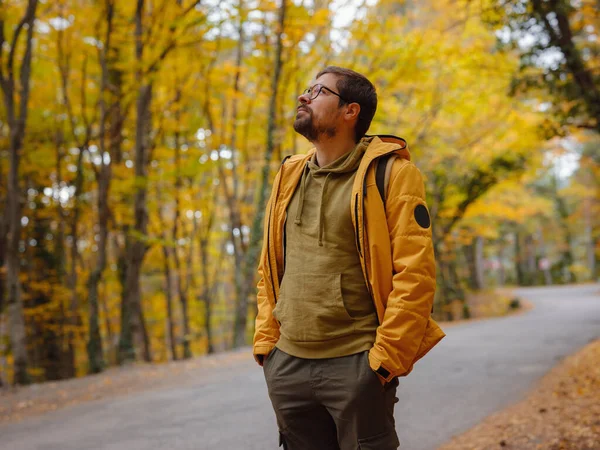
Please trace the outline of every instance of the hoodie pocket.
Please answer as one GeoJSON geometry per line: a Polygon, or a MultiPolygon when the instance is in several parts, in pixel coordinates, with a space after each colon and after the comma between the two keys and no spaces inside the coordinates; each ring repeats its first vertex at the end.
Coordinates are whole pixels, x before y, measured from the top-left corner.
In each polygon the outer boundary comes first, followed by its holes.
{"type": "Polygon", "coordinates": [[[286,272],[283,278],[280,291],[280,296],[273,314],[280,324],[280,333],[291,341],[302,342],[319,342],[338,338],[350,334],[354,331],[354,320],[348,313],[344,305],[341,288],[341,274],[292,273],[286,272]]]}

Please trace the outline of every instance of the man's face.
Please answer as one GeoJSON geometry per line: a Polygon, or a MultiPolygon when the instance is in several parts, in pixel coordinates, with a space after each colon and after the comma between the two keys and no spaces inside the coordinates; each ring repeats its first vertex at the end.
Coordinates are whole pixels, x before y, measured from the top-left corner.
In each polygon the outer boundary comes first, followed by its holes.
{"type": "Polygon", "coordinates": [[[332,91],[339,94],[336,84],[338,78],[336,75],[327,73],[323,75],[313,82],[310,86],[321,85],[323,86],[318,96],[311,100],[309,94],[303,94],[298,97],[299,105],[297,109],[297,114],[293,126],[295,131],[307,138],[311,142],[317,142],[323,137],[331,138],[336,135],[338,125],[343,108],[339,107],[340,98],[330,91],[332,91]]]}

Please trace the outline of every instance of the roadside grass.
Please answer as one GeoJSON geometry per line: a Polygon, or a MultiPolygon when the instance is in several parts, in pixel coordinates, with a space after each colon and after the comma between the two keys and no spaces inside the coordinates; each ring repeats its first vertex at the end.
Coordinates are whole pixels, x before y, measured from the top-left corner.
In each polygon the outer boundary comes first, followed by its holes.
{"type": "Polygon", "coordinates": [[[454,320],[440,322],[443,328],[470,321],[479,320],[496,317],[501,317],[518,313],[523,313],[530,310],[533,306],[530,302],[516,296],[514,292],[515,288],[505,287],[500,288],[490,288],[479,291],[466,292],[466,302],[469,307],[470,315],[470,319],[463,319],[463,306],[461,302],[457,300],[448,304],[448,309],[451,313],[454,320]]]}

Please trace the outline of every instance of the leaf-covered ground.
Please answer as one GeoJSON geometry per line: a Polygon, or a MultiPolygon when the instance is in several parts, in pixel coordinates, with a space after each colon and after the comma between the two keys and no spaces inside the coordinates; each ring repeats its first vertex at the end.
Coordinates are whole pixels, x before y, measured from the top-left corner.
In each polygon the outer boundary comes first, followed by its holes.
{"type": "Polygon", "coordinates": [[[578,353],[567,358],[544,377],[536,389],[523,401],[490,417],[466,433],[455,438],[440,450],[600,450],[600,340],[596,340],[588,345],[578,353]]]}

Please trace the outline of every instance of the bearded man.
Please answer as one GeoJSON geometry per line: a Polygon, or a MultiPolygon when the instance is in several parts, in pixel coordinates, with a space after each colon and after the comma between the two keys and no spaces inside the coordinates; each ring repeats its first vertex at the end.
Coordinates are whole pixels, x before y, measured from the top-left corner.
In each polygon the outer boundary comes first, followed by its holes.
{"type": "Polygon", "coordinates": [[[375,86],[365,76],[348,69],[331,66],[318,73],[313,83],[299,97],[294,129],[312,143],[314,148],[306,154],[286,158],[275,178],[265,218],[263,247],[259,265],[258,304],[253,350],[255,358],[263,368],[270,398],[274,408],[280,435],[280,445],[286,450],[393,450],[399,447],[394,418],[398,377],[407,375],[418,360],[443,338],[444,334],[431,317],[435,285],[435,268],[430,219],[425,200],[424,185],[420,171],[411,163],[406,141],[392,136],[365,136],[378,107],[375,86]]]}

